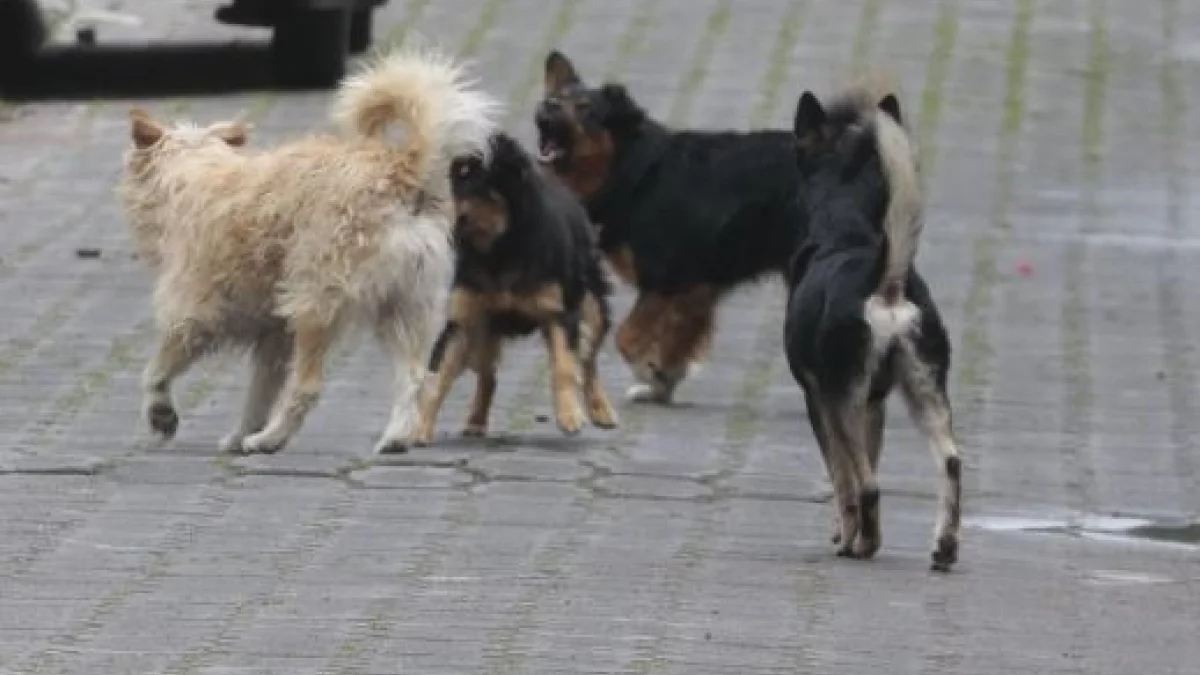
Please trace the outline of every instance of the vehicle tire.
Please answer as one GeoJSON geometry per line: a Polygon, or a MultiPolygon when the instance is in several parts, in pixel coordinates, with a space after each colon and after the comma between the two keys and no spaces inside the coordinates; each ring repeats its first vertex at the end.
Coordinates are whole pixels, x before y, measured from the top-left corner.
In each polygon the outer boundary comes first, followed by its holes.
{"type": "Polygon", "coordinates": [[[373,13],[371,9],[357,10],[352,12],[350,26],[349,51],[353,54],[360,54],[366,51],[371,45],[373,28],[373,13]]]}
{"type": "Polygon", "coordinates": [[[275,27],[271,48],[274,74],[281,85],[295,87],[328,87],[336,85],[345,74],[350,34],[350,12],[340,9],[295,9],[279,17],[275,27]]]}

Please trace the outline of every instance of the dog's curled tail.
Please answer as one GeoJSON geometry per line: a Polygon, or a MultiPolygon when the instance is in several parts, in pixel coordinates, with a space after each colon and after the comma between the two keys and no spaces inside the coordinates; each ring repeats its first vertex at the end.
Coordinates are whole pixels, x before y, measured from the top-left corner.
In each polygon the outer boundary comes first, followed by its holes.
{"type": "Polygon", "coordinates": [[[908,133],[897,120],[883,110],[878,110],[875,119],[875,133],[877,148],[888,188],[889,198],[884,220],[885,249],[882,274],[876,292],[885,305],[892,306],[904,299],[905,282],[915,260],[920,235],[923,228],[922,196],[915,151],[908,133]]]}
{"type": "Polygon", "coordinates": [[[438,171],[445,171],[450,160],[457,156],[487,153],[490,137],[496,129],[501,106],[498,101],[478,87],[477,81],[466,73],[465,66],[448,56],[428,48],[406,48],[378,56],[357,74],[347,77],[339,87],[333,107],[334,120],[352,133],[374,138],[383,138],[389,125],[395,123],[405,126],[404,150],[412,155],[417,173],[426,181],[438,171]]]}

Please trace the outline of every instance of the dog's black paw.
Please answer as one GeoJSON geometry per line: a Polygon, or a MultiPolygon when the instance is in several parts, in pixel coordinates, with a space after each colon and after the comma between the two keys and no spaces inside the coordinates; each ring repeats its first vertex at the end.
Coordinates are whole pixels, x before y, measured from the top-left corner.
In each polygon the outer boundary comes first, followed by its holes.
{"type": "Polygon", "coordinates": [[[466,424],[461,432],[462,437],[467,438],[484,438],[487,434],[486,426],[474,424],[466,424]]]}
{"type": "Polygon", "coordinates": [[[944,572],[948,572],[957,560],[958,544],[957,538],[953,535],[947,534],[940,536],[937,542],[935,550],[931,554],[931,563],[930,567],[931,571],[944,572]]]}
{"type": "Polygon", "coordinates": [[[179,427],[179,416],[171,404],[162,402],[151,405],[147,412],[147,420],[152,430],[168,439],[173,438],[179,427]]]}
{"type": "Polygon", "coordinates": [[[375,447],[374,452],[381,455],[387,455],[404,454],[408,452],[411,444],[408,441],[400,439],[386,439],[379,442],[375,447]]]}

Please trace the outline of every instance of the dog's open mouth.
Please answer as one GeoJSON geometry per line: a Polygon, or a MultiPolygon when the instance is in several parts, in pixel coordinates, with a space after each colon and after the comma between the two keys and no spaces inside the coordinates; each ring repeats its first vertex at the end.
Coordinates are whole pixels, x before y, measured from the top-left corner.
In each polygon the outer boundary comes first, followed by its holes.
{"type": "Polygon", "coordinates": [[[548,121],[542,121],[538,126],[538,161],[543,164],[551,165],[557,168],[565,168],[570,159],[571,143],[570,132],[559,124],[555,124],[548,121]]]}
{"type": "Polygon", "coordinates": [[[547,139],[540,140],[538,158],[541,163],[548,164],[553,164],[566,157],[567,153],[566,149],[553,139],[547,139]]]}

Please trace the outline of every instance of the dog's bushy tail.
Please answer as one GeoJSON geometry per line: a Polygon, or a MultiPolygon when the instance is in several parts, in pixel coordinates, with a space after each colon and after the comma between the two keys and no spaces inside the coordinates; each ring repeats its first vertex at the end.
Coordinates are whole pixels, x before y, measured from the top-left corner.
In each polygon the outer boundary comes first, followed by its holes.
{"type": "Polygon", "coordinates": [[[886,241],[882,273],[876,293],[886,305],[895,305],[904,299],[904,285],[915,259],[920,235],[923,228],[922,196],[915,151],[907,131],[892,117],[879,110],[874,121],[877,150],[888,186],[889,198],[883,226],[886,241]]]}
{"type": "Polygon", "coordinates": [[[383,139],[390,124],[404,125],[406,136],[402,149],[412,155],[416,171],[426,181],[438,171],[445,171],[450,160],[457,156],[476,154],[487,155],[490,137],[496,129],[501,106],[497,100],[479,88],[475,78],[468,76],[465,66],[448,56],[428,48],[405,48],[377,57],[360,72],[345,79],[338,90],[333,107],[334,120],[354,134],[383,139]]]}

